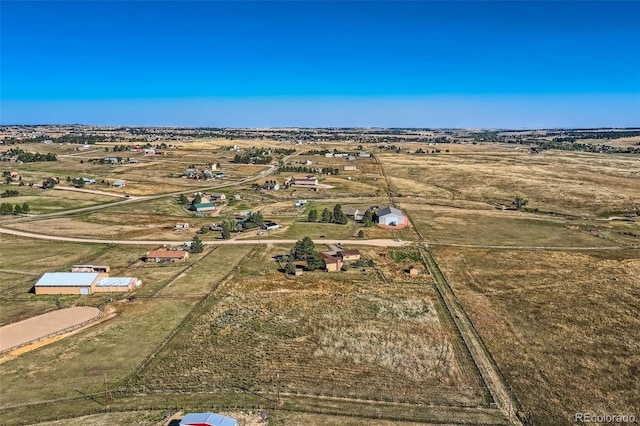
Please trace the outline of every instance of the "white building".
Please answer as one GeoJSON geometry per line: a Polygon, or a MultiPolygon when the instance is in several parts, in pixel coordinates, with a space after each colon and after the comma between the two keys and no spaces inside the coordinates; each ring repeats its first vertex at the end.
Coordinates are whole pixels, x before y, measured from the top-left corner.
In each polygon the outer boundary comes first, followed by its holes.
{"type": "Polygon", "coordinates": [[[394,207],[386,207],[378,210],[378,224],[392,226],[405,225],[405,219],[404,215],[401,210],[394,207]]]}

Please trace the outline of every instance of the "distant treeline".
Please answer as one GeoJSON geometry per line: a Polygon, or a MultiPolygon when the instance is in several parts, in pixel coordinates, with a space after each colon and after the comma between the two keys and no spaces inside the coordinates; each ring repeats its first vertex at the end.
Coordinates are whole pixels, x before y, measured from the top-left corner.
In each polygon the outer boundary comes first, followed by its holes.
{"type": "Polygon", "coordinates": [[[25,163],[37,162],[52,161],[57,161],[56,155],[52,153],[47,153],[47,154],[27,152],[21,149],[17,148],[12,148],[4,153],[3,157],[16,157],[17,161],[25,163]]]}

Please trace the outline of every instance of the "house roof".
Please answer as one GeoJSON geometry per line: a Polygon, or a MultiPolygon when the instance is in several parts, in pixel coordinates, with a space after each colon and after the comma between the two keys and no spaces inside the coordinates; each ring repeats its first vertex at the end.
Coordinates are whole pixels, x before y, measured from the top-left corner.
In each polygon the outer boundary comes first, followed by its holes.
{"type": "Polygon", "coordinates": [[[190,413],[186,414],[180,423],[181,426],[191,425],[216,426],[237,426],[237,420],[229,417],[214,413],[190,413]]]}
{"type": "Polygon", "coordinates": [[[324,262],[327,263],[333,263],[342,262],[342,258],[337,256],[332,255],[323,253],[321,253],[321,257],[324,262]]]}
{"type": "Polygon", "coordinates": [[[343,256],[349,256],[360,255],[360,254],[359,250],[355,249],[346,249],[348,250],[344,250],[338,251],[338,255],[343,256]]]}
{"type": "Polygon", "coordinates": [[[117,180],[112,183],[112,186],[118,186],[126,184],[126,181],[122,180],[117,180]]]}
{"type": "Polygon", "coordinates": [[[128,287],[133,279],[134,280],[136,279],[132,277],[105,277],[99,279],[96,283],[96,287],[128,287]]]}
{"type": "Polygon", "coordinates": [[[148,257],[153,258],[180,258],[185,256],[188,252],[181,250],[172,250],[159,249],[148,252],[148,257]]]}
{"type": "Polygon", "coordinates": [[[389,215],[391,214],[399,217],[403,217],[404,216],[401,210],[398,209],[394,207],[388,206],[390,207],[385,207],[381,209],[377,212],[379,217],[389,215]]]}
{"type": "Polygon", "coordinates": [[[210,208],[214,208],[215,206],[215,204],[210,202],[208,202],[203,203],[197,203],[193,204],[193,207],[197,209],[210,208]]]}
{"type": "Polygon", "coordinates": [[[48,272],[50,273],[45,273],[35,285],[37,287],[90,287],[93,282],[95,281],[99,274],[100,273],[86,272],[48,272]]]}
{"type": "Polygon", "coordinates": [[[342,211],[345,215],[352,216],[357,214],[361,211],[359,209],[351,207],[344,207],[343,209],[342,207],[342,211]]]}

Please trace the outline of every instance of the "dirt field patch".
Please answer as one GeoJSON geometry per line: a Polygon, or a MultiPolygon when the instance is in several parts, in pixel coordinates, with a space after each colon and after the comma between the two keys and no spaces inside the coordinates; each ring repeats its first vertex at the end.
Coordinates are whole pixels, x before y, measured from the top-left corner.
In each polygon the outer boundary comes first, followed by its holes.
{"type": "Polygon", "coordinates": [[[100,314],[100,309],[93,307],[73,307],[59,310],[40,315],[26,320],[0,327],[0,352],[25,343],[52,335],[58,332],[98,317],[100,314]]]}

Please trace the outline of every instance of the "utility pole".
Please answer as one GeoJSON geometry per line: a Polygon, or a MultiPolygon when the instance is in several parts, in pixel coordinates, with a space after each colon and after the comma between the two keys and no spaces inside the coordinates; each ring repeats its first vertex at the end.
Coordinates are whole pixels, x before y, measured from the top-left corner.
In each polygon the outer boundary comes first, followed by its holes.
{"type": "Polygon", "coordinates": [[[276,386],[277,402],[277,406],[280,406],[281,402],[280,397],[279,383],[280,373],[278,369],[276,372],[276,386]]]}
{"type": "Polygon", "coordinates": [[[105,395],[105,410],[108,410],[109,408],[108,392],[107,379],[107,374],[105,371],[104,375],[104,379],[105,395]]]}

